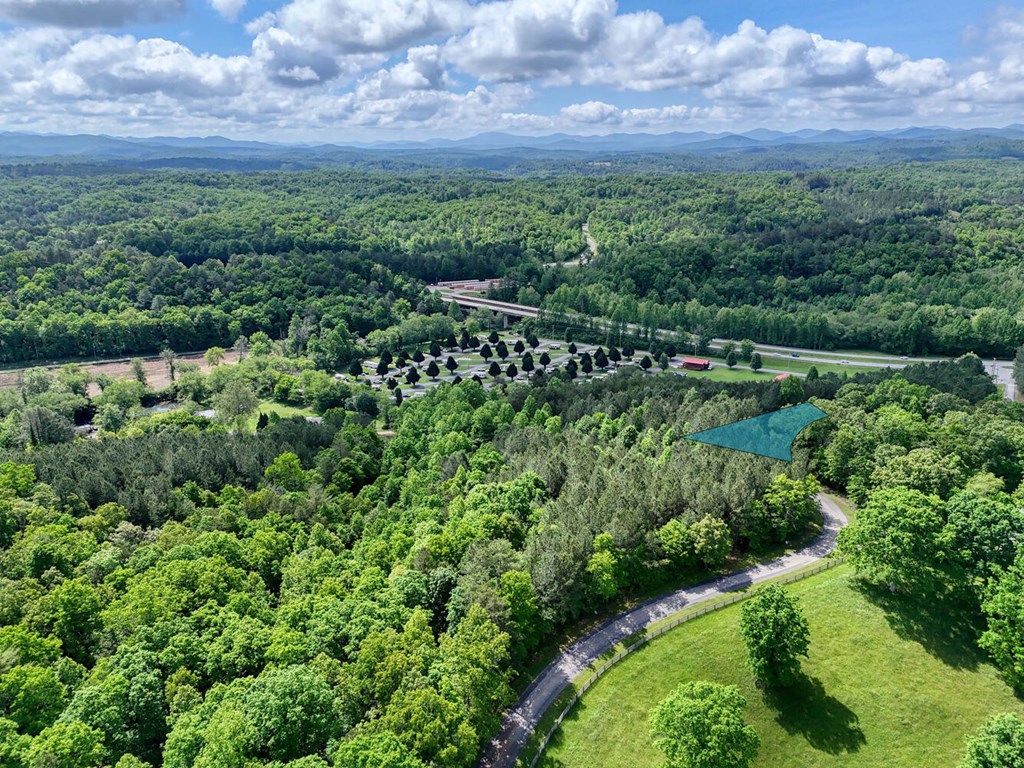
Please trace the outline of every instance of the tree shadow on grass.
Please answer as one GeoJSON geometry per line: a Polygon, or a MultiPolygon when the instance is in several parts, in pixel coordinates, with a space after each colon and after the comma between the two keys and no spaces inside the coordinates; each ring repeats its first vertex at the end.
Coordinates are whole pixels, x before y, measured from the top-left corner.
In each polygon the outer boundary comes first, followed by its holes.
{"type": "Polygon", "coordinates": [[[776,722],[791,735],[801,735],[813,748],[834,755],[857,751],[867,742],[856,714],[838,699],[828,695],[819,679],[802,675],[798,682],[788,687],[766,691],[764,696],[766,704],[776,712],[776,722]]]}
{"type": "Polygon", "coordinates": [[[883,611],[892,630],[901,638],[916,642],[931,655],[952,667],[973,670],[986,660],[976,643],[982,630],[980,613],[967,597],[955,593],[933,590],[926,594],[894,593],[885,587],[854,579],[854,587],[874,605],[883,611]]]}

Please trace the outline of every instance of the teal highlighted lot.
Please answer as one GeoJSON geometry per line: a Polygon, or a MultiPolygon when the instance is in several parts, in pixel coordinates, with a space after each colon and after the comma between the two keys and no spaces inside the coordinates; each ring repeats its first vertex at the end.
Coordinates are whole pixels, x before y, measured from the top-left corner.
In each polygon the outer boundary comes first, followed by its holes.
{"type": "Polygon", "coordinates": [[[798,405],[684,436],[689,440],[786,461],[792,461],[792,445],[799,432],[810,424],[827,416],[827,414],[809,402],[798,405]]]}

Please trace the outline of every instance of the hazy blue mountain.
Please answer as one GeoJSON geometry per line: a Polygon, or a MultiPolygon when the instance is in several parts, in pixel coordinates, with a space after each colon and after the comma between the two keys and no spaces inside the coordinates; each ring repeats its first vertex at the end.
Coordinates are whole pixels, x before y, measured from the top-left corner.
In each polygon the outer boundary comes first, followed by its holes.
{"type": "Polygon", "coordinates": [[[420,168],[469,168],[518,173],[554,168],[599,169],[707,170],[786,169],[796,171],[817,168],[975,157],[1024,158],[1024,125],[1016,124],[1003,128],[953,129],[941,127],[914,127],[886,131],[837,129],[785,131],[756,129],[740,133],[679,132],[578,135],[555,133],[537,137],[490,131],[465,138],[355,143],[285,144],[215,137],[118,137],[85,134],[69,135],[0,132],[0,159],[21,163],[58,162],[89,162],[132,168],[203,168],[221,170],[253,170],[348,166],[384,170],[420,168]]]}

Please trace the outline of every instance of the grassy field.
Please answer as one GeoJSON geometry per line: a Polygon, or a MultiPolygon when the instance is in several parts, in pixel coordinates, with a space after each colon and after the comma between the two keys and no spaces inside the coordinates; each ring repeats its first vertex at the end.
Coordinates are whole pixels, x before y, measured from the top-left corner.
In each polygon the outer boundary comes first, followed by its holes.
{"type": "Polygon", "coordinates": [[[283,419],[297,416],[308,417],[317,415],[311,409],[296,407],[269,400],[261,400],[258,411],[249,419],[248,428],[251,432],[255,430],[258,419],[260,413],[266,413],[268,416],[275,413],[283,419]]]}
{"type": "Polygon", "coordinates": [[[739,604],[692,621],[657,639],[616,666],[585,695],[553,739],[540,765],[550,768],[655,768],[663,764],[663,757],[650,743],[647,730],[647,711],[683,681],[702,679],[737,685],[748,699],[747,718],[761,736],[762,746],[755,765],[762,768],[812,768],[830,766],[857,768],[935,768],[956,765],[962,754],[965,737],[996,712],[1013,711],[1024,714],[1024,706],[977,650],[973,641],[974,626],[955,608],[934,600],[915,602],[874,591],[860,584],[846,565],[786,587],[800,598],[811,627],[811,653],[803,666],[806,676],[802,685],[772,699],[757,690],[745,665],[745,655],[738,628],[739,604]]]}

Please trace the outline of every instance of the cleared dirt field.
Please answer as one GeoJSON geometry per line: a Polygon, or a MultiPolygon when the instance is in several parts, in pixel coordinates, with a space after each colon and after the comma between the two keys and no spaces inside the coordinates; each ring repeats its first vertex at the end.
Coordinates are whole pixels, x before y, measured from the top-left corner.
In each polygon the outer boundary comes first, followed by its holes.
{"type": "MultiPolygon", "coordinates": [[[[123,359],[78,363],[81,367],[89,371],[93,378],[100,374],[118,378],[133,377],[130,358],[123,359]]],[[[146,374],[148,386],[155,390],[163,389],[170,384],[169,372],[163,360],[158,357],[145,357],[143,361],[143,367],[146,374]]],[[[24,369],[0,370],[0,388],[13,388],[17,386],[20,374],[24,369]]],[[[198,364],[205,373],[210,367],[203,358],[203,353],[182,354],[178,358],[178,364],[185,362],[198,364]]],[[[235,364],[238,359],[237,353],[232,350],[226,350],[222,364],[235,364]]],[[[90,394],[94,395],[100,392],[94,383],[90,387],[90,394]]],[[[55,371],[61,365],[46,365],[47,370],[55,371]]]]}

